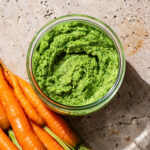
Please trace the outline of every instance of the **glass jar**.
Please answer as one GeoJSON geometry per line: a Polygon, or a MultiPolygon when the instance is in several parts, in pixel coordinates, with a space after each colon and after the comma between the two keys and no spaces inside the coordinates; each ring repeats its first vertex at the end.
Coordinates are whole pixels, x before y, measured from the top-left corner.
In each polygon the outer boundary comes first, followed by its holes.
{"type": "Polygon", "coordinates": [[[125,59],[123,47],[118,37],[115,33],[110,27],[100,20],[97,19],[90,16],[77,14],[71,14],[73,15],[68,15],[60,17],[51,21],[41,28],[37,34],[34,37],[30,45],[27,56],[27,64],[26,62],[27,67],[27,71],[29,79],[30,82],[34,90],[39,97],[48,107],[56,112],[61,113],[59,114],[78,116],[85,115],[96,111],[99,109],[103,108],[104,106],[110,102],[117,92],[121,85],[124,77],[125,71],[125,59]],[[42,36],[44,34],[53,27],[59,23],[61,23],[65,21],[80,21],[95,25],[105,32],[110,36],[114,43],[117,49],[118,54],[119,58],[119,70],[118,75],[114,84],[110,90],[108,91],[106,95],[94,102],[90,104],[83,106],[66,106],[58,103],[52,100],[46,96],[38,86],[34,78],[33,72],[32,69],[32,58],[35,47],[39,40],[42,36]]]}

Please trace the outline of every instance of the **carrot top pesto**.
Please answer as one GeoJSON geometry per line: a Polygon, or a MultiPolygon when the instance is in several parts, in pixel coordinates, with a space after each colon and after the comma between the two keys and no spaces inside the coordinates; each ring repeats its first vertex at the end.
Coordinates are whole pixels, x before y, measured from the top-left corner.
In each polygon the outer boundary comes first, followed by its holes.
{"type": "Polygon", "coordinates": [[[119,68],[119,60],[118,53],[116,47],[114,43],[111,39],[104,31],[97,27],[93,25],[87,24],[83,22],[77,21],[68,21],[59,24],[46,32],[39,40],[33,54],[32,62],[32,66],[34,77],[38,85],[45,95],[51,99],[61,104],[69,106],[83,106],[94,102],[106,95],[115,82],[118,74],[119,68]]]}

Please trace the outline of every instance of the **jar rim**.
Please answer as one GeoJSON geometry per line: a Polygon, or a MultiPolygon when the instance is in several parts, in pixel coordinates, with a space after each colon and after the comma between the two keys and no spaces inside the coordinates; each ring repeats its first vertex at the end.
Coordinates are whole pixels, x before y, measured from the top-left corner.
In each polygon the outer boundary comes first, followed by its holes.
{"type": "Polygon", "coordinates": [[[72,15],[68,15],[62,16],[51,21],[42,27],[37,33],[32,40],[28,50],[27,59],[27,71],[30,83],[35,91],[39,96],[44,103],[51,107],[53,107],[51,106],[58,107],[58,109],[66,110],[65,109],[69,111],[73,110],[77,111],[82,110],[86,110],[90,108],[94,107],[100,104],[101,103],[103,103],[102,107],[112,99],[112,98],[116,93],[121,85],[122,82],[124,77],[125,71],[125,61],[124,50],[122,45],[118,37],[114,31],[106,24],[102,21],[93,17],[85,15],[77,14],[70,14],[72,15]],[[80,20],[89,22],[94,24],[102,30],[107,34],[109,35],[116,47],[118,53],[119,61],[119,66],[118,75],[113,85],[105,95],[94,102],[86,105],[80,106],[68,106],[55,102],[57,101],[52,100],[43,93],[36,82],[32,69],[32,59],[33,53],[35,49],[36,45],[41,37],[49,30],[54,26],[59,23],[61,23],[65,21],[69,21],[70,20],[78,21],[80,20]],[[107,102],[106,100],[107,98],[107,102]]]}

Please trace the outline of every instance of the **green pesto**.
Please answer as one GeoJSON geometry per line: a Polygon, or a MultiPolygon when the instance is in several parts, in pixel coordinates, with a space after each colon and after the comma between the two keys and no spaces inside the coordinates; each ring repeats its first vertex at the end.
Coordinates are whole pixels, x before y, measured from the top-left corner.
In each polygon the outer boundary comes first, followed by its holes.
{"type": "Polygon", "coordinates": [[[51,30],[47,31],[41,38],[38,43],[33,53],[32,63],[33,73],[36,81],[41,90],[50,98],[58,103],[63,104],[69,106],[81,106],[86,105],[92,103],[96,101],[102,97],[108,92],[115,82],[118,74],[119,63],[118,54],[115,46],[113,42],[107,34],[95,26],[94,26],[77,21],[72,21],[59,24],[51,30]]]}

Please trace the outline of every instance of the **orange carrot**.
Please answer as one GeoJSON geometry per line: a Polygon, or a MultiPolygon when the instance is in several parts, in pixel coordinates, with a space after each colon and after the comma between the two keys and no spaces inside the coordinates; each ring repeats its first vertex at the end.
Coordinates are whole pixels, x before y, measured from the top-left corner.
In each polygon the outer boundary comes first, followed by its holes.
{"type": "Polygon", "coordinates": [[[31,123],[34,131],[43,143],[47,149],[48,150],[64,150],[50,135],[43,129],[36,125],[37,124],[31,123]]]}
{"type": "Polygon", "coordinates": [[[11,141],[6,135],[0,127],[0,150],[18,150],[18,149],[11,141]]]}
{"type": "Polygon", "coordinates": [[[1,60],[0,58],[0,68],[1,66],[3,68],[2,72],[3,70],[4,78],[6,79],[10,86],[12,86],[12,82],[10,77],[8,73],[8,69],[7,68],[1,60]]]}
{"type": "Polygon", "coordinates": [[[45,146],[43,145],[39,139],[34,133],[28,120],[21,106],[15,96],[12,90],[9,86],[5,80],[2,72],[2,68],[0,66],[0,95],[1,101],[3,105],[7,115],[9,121],[12,127],[16,137],[19,143],[23,150],[46,150],[45,146]]]}
{"type": "Polygon", "coordinates": [[[6,68],[4,68],[3,73],[6,80],[9,84],[12,88],[13,86],[13,84],[11,79],[7,71],[6,72],[6,68]]]}
{"type": "Polygon", "coordinates": [[[9,71],[8,72],[8,73],[10,77],[12,86],[13,86],[14,90],[14,92],[17,98],[22,106],[26,113],[29,118],[30,119],[37,124],[41,126],[43,126],[45,123],[44,119],[43,119],[33,106],[27,98],[26,98],[21,89],[15,75],[9,71]]]}
{"type": "Polygon", "coordinates": [[[21,87],[23,91],[27,97],[31,102],[40,114],[45,120],[48,127],[58,136],[64,141],[74,147],[80,142],[80,140],[78,136],[73,132],[69,126],[62,118],[52,111],[47,108],[37,96],[34,92],[30,84],[28,83],[24,80],[18,77],[18,80],[21,87]]]}
{"type": "Polygon", "coordinates": [[[0,102],[0,128],[2,128],[4,130],[8,128],[9,128],[10,124],[7,118],[6,112],[5,111],[2,105],[1,100],[0,102]]]}

